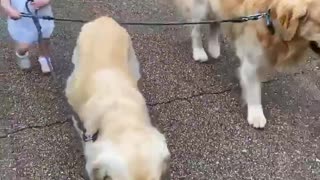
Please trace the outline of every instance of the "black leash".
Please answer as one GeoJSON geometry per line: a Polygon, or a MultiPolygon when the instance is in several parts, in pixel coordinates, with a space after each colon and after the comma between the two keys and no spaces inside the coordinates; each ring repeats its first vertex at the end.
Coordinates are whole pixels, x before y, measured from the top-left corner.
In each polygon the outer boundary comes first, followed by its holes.
{"type": "MultiPolygon", "coordinates": [[[[39,48],[41,48],[40,44],[42,43],[43,37],[42,32],[42,28],[39,19],[54,20],[53,17],[47,16],[38,16],[38,10],[35,10],[35,11],[34,15],[29,8],[29,3],[34,1],[32,0],[27,0],[25,4],[26,10],[29,12],[27,13],[21,13],[22,17],[27,17],[32,19],[36,27],[38,34],[38,42],[39,48]]],[[[82,131],[82,139],[85,143],[86,142],[92,141],[93,142],[97,140],[99,132],[99,130],[95,133],[92,135],[87,135],[86,132],[87,132],[83,124],[80,119],[80,118],[76,112],[73,112],[73,117],[75,118],[77,127],[82,131]]],[[[53,77],[55,82],[58,87],[59,85],[58,80],[54,70],[50,61],[48,57],[45,57],[46,60],[48,64],[53,77]]],[[[62,92],[62,96],[65,97],[65,96],[62,92]]]]}
{"type": "MultiPolygon", "coordinates": [[[[231,19],[223,20],[204,21],[192,22],[118,22],[119,24],[124,25],[152,26],[170,26],[189,25],[206,24],[229,23],[243,23],[249,21],[255,21],[264,18],[266,22],[266,25],[270,32],[270,33],[274,34],[274,28],[270,16],[270,9],[264,13],[260,13],[253,15],[240,17],[231,19]]],[[[32,13],[29,8],[29,3],[34,1],[32,0],[27,0],[25,4],[26,9],[27,13],[21,12],[21,16],[25,18],[31,18],[36,26],[38,33],[38,38],[39,48],[43,39],[42,28],[39,20],[41,19],[45,20],[49,20],[65,22],[71,22],[86,23],[90,21],[77,19],[57,18],[50,16],[38,16],[38,10],[35,10],[35,13],[32,13]]],[[[73,112],[73,116],[76,122],[76,126],[82,131],[82,139],[85,143],[90,141],[94,142],[98,139],[99,131],[98,129],[96,133],[92,134],[86,134],[86,129],[80,119],[80,118],[76,112],[73,112]]],[[[47,56],[46,59],[55,82],[59,86],[58,80],[51,63],[47,56]]],[[[65,97],[64,95],[63,93],[63,97],[65,97]]]]}
{"type": "MultiPolygon", "coordinates": [[[[169,22],[124,22],[118,21],[118,23],[122,25],[141,26],[176,26],[187,25],[208,24],[229,23],[243,23],[249,21],[255,21],[264,18],[266,22],[266,25],[269,30],[273,35],[275,31],[272,23],[270,14],[271,12],[269,9],[267,12],[255,14],[255,15],[244,16],[236,18],[229,19],[223,20],[202,21],[192,22],[175,22],[177,21],[169,22]]],[[[58,18],[57,18],[50,16],[38,16],[31,13],[21,13],[21,16],[27,18],[33,18],[36,16],[37,19],[51,20],[63,22],[69,22],[86,23],[90,21],[78,19],[58,18]]]]}

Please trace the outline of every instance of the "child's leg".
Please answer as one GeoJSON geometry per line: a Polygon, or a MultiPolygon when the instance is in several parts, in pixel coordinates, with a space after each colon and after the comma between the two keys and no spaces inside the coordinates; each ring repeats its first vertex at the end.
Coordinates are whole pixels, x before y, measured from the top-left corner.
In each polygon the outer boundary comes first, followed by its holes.
{"type": "Polygon", "coordinates": [[[24,43],[16,43],[16,51],[18,55],[23,56],[27,54],[28,54],[29,48],[30,48],[30,44],[24,43]]]}
{"type": "Polygon", "coordinates": [[[30,44],[24,43],[16,43],[16,49],[17,63],[20,68],[24,70],[32,68],[31,67],[31,65],[29,57],[29,52],[30,44]]]}
{"type": "Polygon", "coordinates": [[[50,57],[50,39],[46,38],[47,39],[43,39],[41,43],[39,45],[39,56],[42,57],[50,57]]]}
{"type": "MultiPolygon", "coordinates": [[[[40,20],[40,24],[42,28],[42,40],[40,44],[39,45],[39,58],[38,60],[41,66],[41,69],[43,73],[50,73],[53,67],[51,63],[50,52],[50,38],[53,32],[55,25],[54,26],[54,21],[42,20],[40,20]]],[[[53,16],[52,9],[51,11],[51,6],[47,6],[40,10],[39,9],[39,13],[40,13],[43,15],[53,16]]]]}
{"type": "Polygon", "coordinates": [[[51,72],[52,64],[51,65],[50,50],[50,39],[48,38],[44,39],[43,39],[41,43],[39,45],[39,58],[38,60],[41,66],[41,69],[43,73],[47,73],[51,72]]]}

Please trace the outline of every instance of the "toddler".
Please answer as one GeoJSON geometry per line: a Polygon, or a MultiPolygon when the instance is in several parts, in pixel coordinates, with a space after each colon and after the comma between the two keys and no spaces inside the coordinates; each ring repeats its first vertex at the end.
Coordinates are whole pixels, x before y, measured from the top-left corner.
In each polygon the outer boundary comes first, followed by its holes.
{"type": "MultiPolygon", "coordinates": [[[[8,16],[8,30],[10,35],[15,42],[16,50],[16,57],[18,66],[23,70],[32,68],[29,57],[29,50],[31,45],[38,42],[38,32],[34,23],[32,19],[30,18],[21,17],[21,12],[27,13],[27,10],[25,6],[26,0],[0,0],[3,8],[8,16]]],[[[54,29],[54,21],[45,20],[39,19],[42,31],[43,41],[38,45],[39,49],[39,55],[38,62],[40,63],[42,72],[45,73],[49,73],[51,64],[50,54],[49,47],[50,41],[50,37],[54,29]]],[[[35,0],[27,5],[33,14],[38,9],[38,16],[53,16],[52,9],[50,4],[50,0],[35,0]]]]}

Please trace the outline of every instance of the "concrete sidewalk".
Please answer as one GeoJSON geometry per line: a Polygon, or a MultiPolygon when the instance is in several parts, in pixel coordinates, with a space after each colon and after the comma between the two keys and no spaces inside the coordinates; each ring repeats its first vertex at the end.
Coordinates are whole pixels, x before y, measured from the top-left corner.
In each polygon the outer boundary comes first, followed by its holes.
{"type": "MultiPolygon", "coordinates": [[[[189,32],[187,27],[127,27],[132,37],[137,55],[142,64],[143,76],[141,88],[147,100],[153,122],[166,135],[172,155],[171,172],[171,179],[176,180],[225,180],[255,179],[268,180],[320,180],[320,71],[316,64],[309,62],[300,72],[289,74],[282,74],[264,84],[263,91],[263,98],[268,124],[264,130],[256,130],[250,127],[246,121],[246,109],[241,106],[240,89],[234,73],[238,62],[228,43],[223,42],[223,50],[221,58],[202,65],[192,60],[189,32]]],[[[1,19],[0,24],[0,139],[0,180],[7,180],[62,180],[66,179],[79,180],[84,178],[84,159],[80,141],[68,118],[70,113],[60,91],[64,87],[65,81],[71,70],[71,55],[81,24],[73,23],[57,23],[53,43],[54,48],[53,55],[57,73],[61,84],[57,87],[50,76],[43,76],[36,62],[31,73],[20,72],[15,64],[12,48],[9,47],[5,24],[5,20],[1,19]]],[[[93,1],[55,0],[54,5],[57,17],[69,17],[77,19],[92,19],[100,15],[109,15],[122,20],[152,20],[159,21],[179,19],[172,8],[170,0],[123,0],[93,1]]]]}

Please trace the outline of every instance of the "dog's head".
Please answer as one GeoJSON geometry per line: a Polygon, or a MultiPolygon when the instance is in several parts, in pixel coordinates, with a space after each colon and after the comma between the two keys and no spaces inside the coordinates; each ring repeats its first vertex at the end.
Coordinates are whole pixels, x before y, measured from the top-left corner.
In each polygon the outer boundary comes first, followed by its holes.
{"type": "Polygon", "coordinates": [[[286,1],[282,1],[274,1],[276,2],[274,14],[278,22],[278,30],[281,37],[284,41],[290,41],[296,37],[299,37],[308,41],[314,41],[320,43],[320,0],[294,0],[286,1]]]}
{"type": "Polygon", "coordinates": [[[90,179],[91,180],[165,180],[170,179],[165,176],[168,172],[170,155],[164,136],[154,129],[145,134],[136,134],[134,133],[125,135],[125,137],[121,137],[115,142],[100,140],[99,139],[95,142],[86,144],[85,150],[86,162],[86,170],[90,179]]]}

